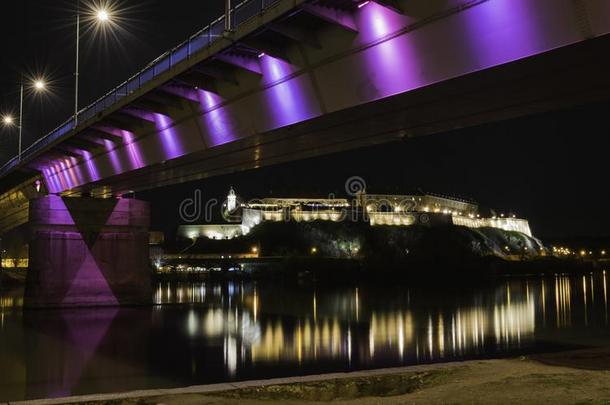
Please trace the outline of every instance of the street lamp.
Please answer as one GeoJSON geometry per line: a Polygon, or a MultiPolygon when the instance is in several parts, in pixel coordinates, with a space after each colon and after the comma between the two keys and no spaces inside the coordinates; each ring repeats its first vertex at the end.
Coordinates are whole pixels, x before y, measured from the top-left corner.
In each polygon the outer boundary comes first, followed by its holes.
{"type": "Polygon", "coordinates": [[[103,22],[107,22],[109,19],[109,12],[105,9],[99,9],[96,14],[96,17],[98,21],[103,22]]]}
{"type": "Polygon", "coordinates": [[[40,80],[36,80],[34,83],[34,88],[39,91],[44,90],[46,87],[46,85],[44,81],[40,80]]]}
{"type": "Polygon", "coordinates": [[[4,115],[2,118],[3,123],[5,126],[9,126],[13,125],[14,121],[14,119],[12,116],[8,115],[4,115]]]}
{"type": "MultiPolygon", "coordinates": [[[[19,113],[18,128],[19,132],[18,149],[18,161],[21,161],[22,149],[22,131],[23,111],[24,91],[26,87],[22,79],[20,86],[20,96],[19,113]]],[[[36,92],[42,92],[46,90],[47,86],[45,80],[41,78],[39,78],[32,81],[29,86],[36,92]]],[[[10,115],[5,115],[2,117],[2,121],[5,126],[13,126],[15,119],[10,115]]]]}
{"type": "MultiPolygon", "coordinates": [[[[74,122],[75,127],[78,123],[79,99],[79,69],[80,47],[80,24],[81,20],[80,5],[80,0],[77,0],[76,27],[76,57],[75,80],[75,99],[74,122]]],[[[99,25],[109,23],[111,18],[110,10],[104,7],[99,8],[94,10],[93,15],[93,22],[99,25]]]]}

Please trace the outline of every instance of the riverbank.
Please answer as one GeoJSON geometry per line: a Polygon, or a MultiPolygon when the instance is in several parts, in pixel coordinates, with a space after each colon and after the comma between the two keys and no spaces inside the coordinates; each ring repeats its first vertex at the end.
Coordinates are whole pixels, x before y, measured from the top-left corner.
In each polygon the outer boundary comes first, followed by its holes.
{"type": "Polygon", "coordinates": [[[511,261],[494,257],[488,257],[462,262],[457,261],[450,265],[441,265],[431,262],[375,263],[360,259],[312,258],[301,257],[297,258],[272,258],[251,259],[240,264],[232,263],[223,267],[233,266],[233,271],[221,271],[222,262],[214,264],[215,270],[204,269],[209,263],[190,263],[180,270],[158,272],[154,273],[154,280],[158,282],[178,281],[183,282],[193,282],[213,280],[259,280],[313,282],[329,285],[351,283],[356,280],[371,283],[384,283],[389,279],[399,282],[428,281],[469,284],[483,282],[507,276],[552,276],[557,274],[586,275],[606,269],[596,267],[590,262],[550,257],[519,261],[511,261]]]}
{"type": "MultiPolygon", "coordinates": [[[[436,280],[451,283],[460,282],[470,284],[474,281],[481,282],[491,278],[509,276],[551,276],[557,274],[589,274],[607,269],[590,262],[569,259],[539,258],[534,260],[510,261],[494,257],[488,257],[462,263],[456,262],[451,265],[442,266],[435,263],[404,263],[400,266],[396,265],[381,265],[358,259],[332,258],[301,258],[281,258],[250,260],[244,264],[238,265],[227,260],[223,261],[233,266],[238,266],[239,270],[231,271],[193,271],[151,272],[153,282],[190,282],[234,280],[312,281],[335,284],[350,283],[359,280],[373,283],[384,282],[389,278],[396,281],[436,280]]],[[[26,284],[27,269],[14,270],[3,269],[0,273],[0,289],[17,288],[26,284]]],[[[190,264],[194,267],[207,264],[199,264],[190,264]]]]}
{"type": "Polygon", "coordinates": [[[174,404],[178,405],[189,404],[258,404],[268,403],[287,404],[305,404],[335,401],[350,405],[371,404],[398,404],[407,403],[418,404],[441,403],[551,403],[556,404],[579,403],[608,403],[610,399],[610,348],[598,348],[537,355],[514,359],[482,360],[334,374],[198,386],[181,389],[156,390],[119,394],[109,394],[49,400],[31,401],[31,405],[45,405],[71,403],[86,404],[174,404]]]}

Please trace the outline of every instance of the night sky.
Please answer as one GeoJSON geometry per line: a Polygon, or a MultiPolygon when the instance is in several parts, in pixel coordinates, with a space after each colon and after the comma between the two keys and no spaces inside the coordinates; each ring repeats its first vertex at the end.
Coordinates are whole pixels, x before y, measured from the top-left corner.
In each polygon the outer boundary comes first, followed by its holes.
{"type": "MultiPolygon", "coordinates": [[[[43,74],[49,81],[51,94],[42,96],[34,94],[27,95],[24,111],[24,148],[69,118],[74,109],[74,70],[75,64],[76,0],[19,0],[15,1],[3,1],[0,16],[0,42],[2,46],[2,55],[0,61],[0,114],[12,113],[16,118],[19,106],[19,84],[21,75],[36,77],[43,74]]],[[[145,0],[81,0],[81,8],[86,12],[91,4],[108,4],[110,9],[115,9],[117,25],[110,31],[95,33],[91,21],[82,23],[81,37],[80,107],[84,107],[127,79],[161,54],[175,46],[223,14],[224,0],[175,0],[171,1],[145,0]]],[[[0,126],[0,165],[17,154],[17,128],[8,131],[0,126]]]]}
{"type": "Polygon", "coordinates": [[[576,108],[537,115],[398,142],[229,175],[140,194],[135,197],[153,200],[153,221],[159,229],[170,231],[180,223],[179,208],[181,200],[193,197],[195,190],[201,190],[204,202],[211,198],[224,199],[231,185],[244,200],[269,196],[280,197],[327,197],[331,192],[338,197],[346,197],[344,182],[354,175],[365,179],[368,193],[402,193],[419,190],[473,199],[486,207],[528,218],[534,234],[542,238],[610,237],[610,214],[608,210],[608,173],[610,138],[610,101],[580,106],[576,108]]]}
{"type": "MultiPolygon", "coordinates": [[[[610,236],[610,215],[608,211],[608,154],[610,139],[609,102],[587,106],[442,134],[409,141],[243,173],[141,194],[145,198],[155,201],[153,207],[157,226],[165,228],[177,225],[179,203],[197,188],[202,189],[207,197],[221,197],[231,184],[245,197],[304,195],[324,196],[332,192],[342,196],[345,179],[356,175],[365,178],[370,192],[403,192],[419,188],[476,199],[484,205],[515,212],[530,219],[534,233],[541,236],[610,236]]],[[[76,1],[58,0],[20,0],[3,2],[0,25],[0,35],[3,53],[0,65],[0,113],[18,113],[18,84],[21,73],[33,77],[43,73],[50,82],[52,93],[44,96],[28,95],[25,104],[24,133],[25,146],[66,120],[73,111],[73,81],[75,36],[74,15],[76,1]]],[[[115,1],[112,7],[122,11],[116,35],[87,32],[87,22],[83,28],[81,55],[81,106],[88,104],[130,76],[160,54],[181,42],[223,12],[223,0],[180,0],[168,1],[115,1]]],[[[17,150],[17,131],[0,128],[0,164],[15,155],[17,150]]]]}

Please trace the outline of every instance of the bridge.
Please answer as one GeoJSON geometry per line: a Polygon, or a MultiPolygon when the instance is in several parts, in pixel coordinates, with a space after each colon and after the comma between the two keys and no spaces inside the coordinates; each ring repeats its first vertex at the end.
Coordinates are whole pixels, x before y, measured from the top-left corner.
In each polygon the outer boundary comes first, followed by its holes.
{"type": "Polygon", "coordinates": [[[387,142],[399,142],[415,137],[606,99],[610,92],[610,4],[604,0],[249,0],[239,4],[227,14],[145,67],[142,71],[80,112],[78,121],[71,119],[26,149],[20,160],[13,159],[0,169],[0,234],[28,227],[30,267],[26,301],[35,305],[61,305],[129,303],[143,299],[145,272],[131,269],[146,262],[147,203],[117,198],[126,193],[160,187],[258,167],[387,142]],[[120,253],[125,262],[113,258],[120,253]]]}

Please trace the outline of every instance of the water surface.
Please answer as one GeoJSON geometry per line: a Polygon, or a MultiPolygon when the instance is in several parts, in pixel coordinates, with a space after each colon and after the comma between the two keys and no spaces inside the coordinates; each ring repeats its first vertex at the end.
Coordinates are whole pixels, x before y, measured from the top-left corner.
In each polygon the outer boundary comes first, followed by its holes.
{"type": "Polygon", "coordinates": [[[4,291],[0,296],[0,401],[183,386],[229,381],[479,358],[500,357],[589,345],[602,345],[609,341],[607,273],[602,272],[583,276],[525,277],[499,279],[477,285],[435,285],[431,282],[406,284],[391,282],[375,285],[369,283],[335,287],[264,282],[241,282],[161,283],[156,286],[153,307],[26,311],[21,310],[22,291],[4,291]]]}

